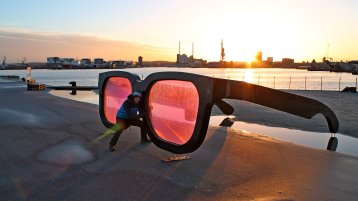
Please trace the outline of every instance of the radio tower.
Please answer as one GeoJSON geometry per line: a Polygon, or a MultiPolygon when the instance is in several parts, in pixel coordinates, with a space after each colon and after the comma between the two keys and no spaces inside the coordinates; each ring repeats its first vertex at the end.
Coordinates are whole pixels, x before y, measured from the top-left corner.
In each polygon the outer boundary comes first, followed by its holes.
{"type": "Polygon", "coordinates": [[[223,62],[225,59],[225,54],[223,44],[223,40],[221,40],[221,51],[220,62],[223,62]]]}

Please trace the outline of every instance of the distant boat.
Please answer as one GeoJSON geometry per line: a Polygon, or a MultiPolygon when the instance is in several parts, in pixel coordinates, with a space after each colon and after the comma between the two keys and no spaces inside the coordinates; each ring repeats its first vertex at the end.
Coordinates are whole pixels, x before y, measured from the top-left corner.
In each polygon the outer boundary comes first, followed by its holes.
{"type": "Polygon", "coordinates": [[[358,63],[355,63],[351,61],[349,62],[335,62],[333,66],[332,72],[352,72],[352,73],[358,70],[358,63]]]}
{"type": "Polygon", "coordinates": [[[352,70],[352,74],[354,75],[358,75],[358,64],[355,64],[352,70]]]}
{"type": "Polygon", "coordinates": [[[331,65],[325,62],[324,63],[320,63],[312,62],[309,67],[308,70],[309,71],[330,71],[332,67],[331,66],[331,65]]]}
{"type": "Polygon", "coordinates": [[[353,60],[348,63],[351,63],[353,67],[352,68],[352,74],[354,75],[358,75],[358,60],[353,60]]]}
{"type": "Polygon", "coordinates": [[[307,70],[311,67],[309,66],[299,66],[295,68],[298,69],[302,69],[307,70]]]}
{"type": "Polygon", "coordinates": [[[326,60],[324,60],[324,62],[319,63],[313,62],[311,63],[309,68],[307,69],[310,71],[321,71],[340,72],[352,72],[357,73],[358,69],[358,61],[343,62],[343,61],[338,62],[334,62],[326,60]]]}

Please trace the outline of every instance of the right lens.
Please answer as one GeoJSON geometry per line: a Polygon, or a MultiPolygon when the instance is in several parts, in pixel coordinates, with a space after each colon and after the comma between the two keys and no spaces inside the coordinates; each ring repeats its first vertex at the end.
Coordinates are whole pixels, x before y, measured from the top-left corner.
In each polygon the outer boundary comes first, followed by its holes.
{"type": "Polygon", "coordinates": [[[163,140],[175,144],[181,145],[186,143],[191,137],[194,131],[199,105],[199,94],[194,84],[188,81],[172,80],[162,80],[153,84],[150,90],[148,102],[149,106],[149,116],[150,122],[157,136],[163,140]]]}
{"type": "Polygon", "coordinates": [[[130,82],[128,79],[119,77],[110,77],[105,84],[104,89],[104,111],[106,119],[113,124],[116,123],[116,114],[118,110],[126,99],[128,95],[132,93],[132,87],[130,82]]]}

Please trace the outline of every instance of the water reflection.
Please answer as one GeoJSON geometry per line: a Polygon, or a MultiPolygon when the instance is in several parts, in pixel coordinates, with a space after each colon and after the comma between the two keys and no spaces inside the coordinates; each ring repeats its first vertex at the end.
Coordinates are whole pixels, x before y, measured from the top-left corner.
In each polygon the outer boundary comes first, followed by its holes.
{"type": "MultiPolygon", "coordinates": [[[[305,146],[319,149],[326,150],[327,145],[331,135],[330,133],[323,133],[304,131],[284,128],[278,127],[272,127],[256,124],[247,123],[238,121],[235,121],[232,128],[238,129],[253,133],[265,135],[277,139],[288,142],[291,142],[296,144],[305,146]]],[[[338,152],[356,156],[358,156],[358,150],[356,146],[358,143],[358,139],[348,136],[340,134],[335,135],[338,140],[338,146],[336,151],[338,152]]],[[[228,116],[211,116],[210,120],[210,124],[213,125],[218,126],[223,119],[228,116]]],[[[235,116],[229,116],[234,117],[235,116]]]]}
{"type": "Polygon", "coordinates": [[[245,69],[244,75],[243,75],[244,77],[243,79],[245,82],[252,83],[253,85],[254,81],[254,73],[253,69],[245,69]]]}

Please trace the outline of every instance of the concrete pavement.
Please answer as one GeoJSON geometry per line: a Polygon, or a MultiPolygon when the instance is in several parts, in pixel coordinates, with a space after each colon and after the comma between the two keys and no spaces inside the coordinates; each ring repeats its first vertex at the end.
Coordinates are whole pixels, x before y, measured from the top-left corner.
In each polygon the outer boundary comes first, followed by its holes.
{"type": "Polygon", "coordinates": [[[0,200],[358,200],[358,158],[324,150],[317,150],[241,132],[237,130],[211,126],[204,143],[196,152],[189,154],[193,159],[184,161],[168,163],[161,162],[161,159],[171,156],[171,154],[158,148],[154,144],[144,145],[139,143],[140,137],[139,130],[135,127],[130,128],[120,137],[116,153],[107,151],[109,138],[94,144],[90,144],[105,128],[99,120],[98,106],[52,96],[45,91],[26,91],[26,87],[20,82],[0,82],[0,200]]]}

